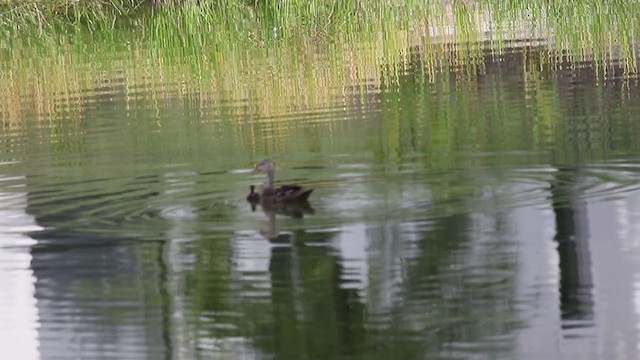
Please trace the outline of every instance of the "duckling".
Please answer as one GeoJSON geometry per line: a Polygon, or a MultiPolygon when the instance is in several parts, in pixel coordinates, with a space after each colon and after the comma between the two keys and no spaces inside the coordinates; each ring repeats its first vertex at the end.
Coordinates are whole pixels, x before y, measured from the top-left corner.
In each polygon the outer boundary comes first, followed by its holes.
{"type": "Polygon", "coordinates": [[[247,201],[251,203],[258,203],[260,200],[260,193],[259,195],[256,191],[255,193],[255,185],[250,185],[250,191],[249,195],[246,198],[247,201]]]}

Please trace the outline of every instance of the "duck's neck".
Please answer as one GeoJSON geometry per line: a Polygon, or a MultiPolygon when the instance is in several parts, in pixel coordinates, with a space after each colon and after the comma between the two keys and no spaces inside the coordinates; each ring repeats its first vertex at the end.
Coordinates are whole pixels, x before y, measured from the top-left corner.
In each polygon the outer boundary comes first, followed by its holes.
{"type": "Polygon", "coordinates": [[[267,178],[264,183],[263,187],[266,188],[270,189],[274,187],[274,171],[272,170],[268,171],[267,172],[267,178]]]}

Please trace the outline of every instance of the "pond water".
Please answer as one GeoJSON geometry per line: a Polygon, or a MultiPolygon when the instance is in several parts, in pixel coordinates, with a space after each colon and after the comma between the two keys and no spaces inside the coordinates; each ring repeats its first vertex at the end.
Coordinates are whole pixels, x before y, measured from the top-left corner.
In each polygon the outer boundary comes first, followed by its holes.
{"type": "MultiPolygon", "coordinates": [[[[265,64],[248,62],[241,75],[217,87],[202,86],[203,73],[189,70],[183,80],[138,80],[133,87],[121,68],[103,69],[89,62],[85,70],[103,79],[90,88],[49,92],[50,99],[21,98],[23,104],[48,103],[55,111],[30,110],[10,120],[5,108],[0,157],[0,354],[7,359],[135,358],[350,359],[637,358],[640,351],[640,108],[638,80],[614,60],[605,66],[560,58],[556,64],[542,62],[548,48],[534,43],[506,45],[501,51],[479,42],[476,59],[463,66],[433,65],[420,47],[410,47],[402,63],[381,67],[382,78],[356,72],[347,60],[340,65],[347,81],[337,81],[321,68],[334,60],[323,51],[299,56],[317,56],[311,70],[322,97],[294,86],[304,81],[283,70],[257,71],[265,64]],[[263,175],[249,174],[254,165],[267,157],[277,162],[276,181],[314,188],[308,207],[264,208],[246,203],[249,185],[263,183],[263,175]],[[274,83],[292,86],[265,94],[274,83]],[[236,85],[234,81],[253,78],[256,83],[236,85]]],[[[187,58],[172,69],[193,68],[187,58]]],[[[127,65],[128,52],[112,55],[127,65]]]]}

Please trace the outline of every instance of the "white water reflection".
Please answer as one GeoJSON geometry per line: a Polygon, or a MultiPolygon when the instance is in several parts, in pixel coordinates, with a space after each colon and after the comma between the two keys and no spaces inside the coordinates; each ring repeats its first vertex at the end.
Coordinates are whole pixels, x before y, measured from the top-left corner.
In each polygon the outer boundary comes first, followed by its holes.
{"type": "Polygon", "coordinates": [[[556,344],[561,332],[558,324],[560,317],[560,305],[558,291],[559,278],[558,271],[558,256],[555,244],[552,240],[554,235],[554,227],[553,212],[551,208],[539,209],[528,207],[514,210],[512,215],[514,226],[517,230],[519,266],[517,272],[516,295],[519,300],[518,305],[522,319],[526,324],[517,336],[517,353],[526,354],[533,357],[546,358],[551,354],[558,355],[559,349],[556,344]]]}
{"type": "Polygon", "coordinates": [[[359,290],[359,296],[363,298],[367,295],[364,291],[368,288],[369,263],[367,258],[368,242],[366,228],[363,224],[354,224],[356,225],[346,226],[342,228],[340,233],[332,239],[332,244],[338,253],[343,269],[343,273],[341,277],[342,282],[341,286],[345,288],[354,288],[359,290]]]}
{"type": "Polygon", "coordinates": [[[598,336],[598,354],[614,354],[616,358],[637,358],[639,354],[638,349],[640,345],[640,308],[638,302],[638,279],[640,275],[640,248],[637,244],[640,237],[638,226],[640,222],[640,193],[627,194],[625,199],[590,204],[591,224],[590,231],[592,235],[593,270],[595,281],[596,306],[595,311],[597,317],[596,328],[598,336]]]}
{"type": "Polygon", "coordinates": [[[35,278],[31,269],[31,260],[30,247],[37,242],[22,233],[41,229],[35,223],[34,218],[25,212],[27,204],[27,194],[19,192],[8,193],[0,191],[0,340],[0,359],[18,359],[23,360],[36,359],[40,358],[38,337],[39,319],[37,301],[34,296],[35,292],[35,278]]]}
{"type": "Polygon", "coordinates": [[[574,219],[578,228],[584,227],[582,236],[577,236],[575,242],[583,241],[576,250],[577,264],[585,265],[572,270],[580,278],[593,286],[590,292],[583,288],[567,300],[578,301],[577,311],[581,311],[582,317],[572,318],[563,313],[561,277],[562,266],[555,240],[556,234],[554,214],[551,209],[524,208],[515,210],[513,218],[518,229],[520,263],[518,273],[518,297],[522,299],[520,315],[527,325],[518,333],[518,354],[548,358],[574,357],[581,358],[611,357],[616,358],[637,358],[640,347],[640,284],[640,249],[637,245],[640,234],[638,227],[640,220],[640,193],[628,194],[623,200],[589,201],[574,219]],[[584,306],[591,306],[590,313],[585,313],[584,306]],[[579,303],[581,298],[588,303],[579,303]]]}

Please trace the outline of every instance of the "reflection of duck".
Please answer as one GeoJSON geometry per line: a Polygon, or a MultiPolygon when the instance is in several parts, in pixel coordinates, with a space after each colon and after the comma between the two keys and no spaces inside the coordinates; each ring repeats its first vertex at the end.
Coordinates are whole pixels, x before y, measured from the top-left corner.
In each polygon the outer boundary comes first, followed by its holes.
{"type": "Polygon", "coordinates": [[[268,215],[273,214],[284,215],[293,218],[303,218],[305,214],[314,214],[315,210],[311,206],[308,201],[304,200],[304,201],[291,202],[285,203],[262,203],[262,207],[264,212],[268,215]]]}
{"type": "Polygon", "coordinates": [[[308,201],[280,202],[262,202],[254,197],[247,196],[247,200],[251,206],[251,210],[255,212],[258,204],[261,204],[262,209],[269,221],[269,226],[267,230],[264,234],[268,239],[275,239],[279,234],[276,217],[276,215],[283,215],[297,219],[302,219],[307,214],[314,214],[315,210],[311,206],[308,201]]]}
{"type": "Polygon", "coordinates": [[[275,164],[269,160],[265,160],[256,165],[253,173],[260,172],[264,172],[267,174],[267,178],[264,183],[260,194],[255,193],[252,186],[250,195],[248,196],[257,197],[262,204],[286,203],[306,201],[314,189],[306,189],[297,185],[284,185],[278,188],[274,187],[274,182],[275,164]]]}

